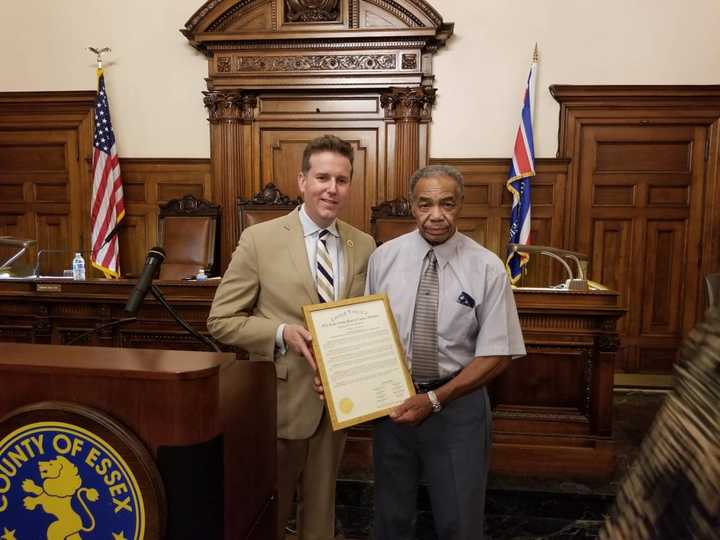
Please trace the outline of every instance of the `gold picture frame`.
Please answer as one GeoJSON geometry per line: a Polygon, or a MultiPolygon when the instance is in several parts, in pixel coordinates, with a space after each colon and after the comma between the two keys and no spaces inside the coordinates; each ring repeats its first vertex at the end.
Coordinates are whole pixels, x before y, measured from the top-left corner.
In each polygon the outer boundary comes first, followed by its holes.
{"type": "Polygon", "coordinates": [[[312,345],[319,375],[322,381],[326,402],[334,431],[352,426],[387,415],[395,407],[415,393],[395,321],[386,294],[376,294],[333,302],[302,306],[306,324],[313,338],[312,345]]]}

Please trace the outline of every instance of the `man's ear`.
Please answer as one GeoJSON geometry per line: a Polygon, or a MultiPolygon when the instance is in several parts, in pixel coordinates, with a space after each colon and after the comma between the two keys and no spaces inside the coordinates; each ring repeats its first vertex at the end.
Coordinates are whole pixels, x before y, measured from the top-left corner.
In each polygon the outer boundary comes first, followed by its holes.
{"type": "Polygon", "coordinates": [[[304,189],[306,180],[305,176],[302,171],[299,171],[297,177],[298,187],[301,192],[304,192],[304,189]]]}

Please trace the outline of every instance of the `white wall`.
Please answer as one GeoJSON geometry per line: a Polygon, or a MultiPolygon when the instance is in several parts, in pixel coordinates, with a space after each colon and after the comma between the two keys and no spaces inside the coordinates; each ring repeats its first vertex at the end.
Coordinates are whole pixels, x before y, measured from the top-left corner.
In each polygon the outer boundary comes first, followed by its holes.
{"type": "MultiPolygon", "coordinates": [[[[554,157],[557,144],[558,107],[546,88],[551,84],[720,84],[720,0],[447,0],[430,0],[446,21],[455,21],[455,35],[435,57],[436,86],[439,90],[431,136],[432,157],[508,157],[519,114],[520,101],[534,43],[539,44],[540,58],[535,124],[536,155],[540,157],[554,157]]],[[[124,157],[209,157],[209,134],[200,92],[205,89],[206,59],[190,47],[178,30],[202,4],[202,0],[27,0],[2,3],[4,29],[0,39],[0,91],[91,90],[95,87],[94,58],[86,49],[87,45],[112,47],[106,77],[120,155],[124,157]]]]}

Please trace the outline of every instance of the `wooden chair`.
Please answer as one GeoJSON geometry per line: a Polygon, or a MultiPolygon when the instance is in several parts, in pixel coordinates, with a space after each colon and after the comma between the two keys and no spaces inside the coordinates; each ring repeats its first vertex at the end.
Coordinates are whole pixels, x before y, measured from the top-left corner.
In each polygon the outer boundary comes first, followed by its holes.
{"type": "Polygon", "coordinates": [[[413,230],[416,226],[415,220],[411,212],[410,203],[407,199],[402,198],[384,202],[371,208],[371,233],[378,245],[413,230]]]}
{"type": "Polygon", "coordinates": [[[196,275],[202,267],[208,276],[217,275],[219,256],[219,239],[218,228],[220,224],[220,206],[188,194],[181,198],[171,200],[160,206],[158,235],[160,242],[166,253],[165,261],[161,267],[159,278],[163,280],[177,280],[196,275]]]}
{"type": "Polygon", "coordinates": [[[247,227],[285,215],[294,210],[298,205],[302,204],[302,199],[299,197],[293,200],[281,192],[273,183],[269,183],[259,192],[250,199],[238,198],[236,203],[239,221],[239,235],[247,227]]]}

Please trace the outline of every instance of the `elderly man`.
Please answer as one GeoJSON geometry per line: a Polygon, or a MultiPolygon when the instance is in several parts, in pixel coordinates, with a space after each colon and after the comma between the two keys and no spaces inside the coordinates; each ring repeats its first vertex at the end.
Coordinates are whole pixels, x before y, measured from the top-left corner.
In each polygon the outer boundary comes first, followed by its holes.
{"type": "Polygon", "coordinates": [[[512,290],[503,264],[497,256],[456,230],[456,221],[462,207],[464,182],[461,173],[451,166],[435,165],[418,170],[411,179],[412,211],[417,223],[417,230],[385,243],[369,259],[366,293],[387,293],[418,394],[400,405],[387,417],[376,424],[374,436],[375,498],[375,540],[410,540],[415,538],[414,523],[417,487],[421,479],[427,481],[437,535],[442,540],[479,540],[483,534],[484,504],[491,430],[491,415],[486,385],[506,368],[512,358],[524,355],[525,350],[512,290]]]}
{"type": "Polygon", "coordinates": [[[375,246],[373,238],[336,218],[349,200],[352,173],[353,151],[349,143],[333,136],[324,136],[311,141],[305,149],[298,184],[305,204],[286,216],[250,227],[243,232],[229,266],[217,290],[208,321],[208,327],[213,336],[222,342],[240,347],[248,351],[251,360],[274,361],[277,376],[278,538],[284,540],[284,529],[292,507],[293,493],[298,492],[298,537],[304,540],[329,540],[334,538],[334,507],[336,474],[346,435],[342,432],[332,432],[330,421],[313,389],[314,361],[310,348],[311,337],[304,324],[301,306],[362,295],[368,258],[375,246]]]}

